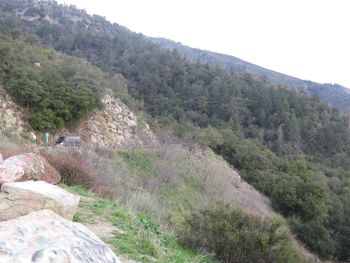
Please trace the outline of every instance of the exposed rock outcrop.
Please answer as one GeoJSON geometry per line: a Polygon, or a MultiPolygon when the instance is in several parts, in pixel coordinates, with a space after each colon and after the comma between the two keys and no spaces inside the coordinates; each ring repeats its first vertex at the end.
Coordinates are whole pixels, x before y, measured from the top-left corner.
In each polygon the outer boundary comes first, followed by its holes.
{"type": "Polygon", "coordinates": [[[44,209],[48,209],[71,221],[77,210],[79,202],[79,197],[68,192],[57,186],[41,181],[33,182],[35,181],[25,181],[27,182],[7,183],[2,185],[0,196],[0,221],[14,219],[21,216],[26,215],[34,211],[38,211],[44,209]]]}
{"type": "Polygon", "coordinates": [[[7,182],[16,182],[32,180],[42,180],[48,182],[52,184],[57,184],[61,179],[60,175],[55,168],[52,167],[45,159],[38,155],[33,153],[26,153],[24,154],[16,155],[9,158],[1,162],[0,163],[0,185],[7,182]]]}
{"type": "Polygon", "coordinates": [[[118,98],[114,98],[111,94],[107,94],[102,98],[103,110],[95,110],[88,119],[81,123],[78,129],[78,133],[84,135],[84,140],[89,142],[95,146],[99,146],[113,148],[132,144],[137,145],[151,144],[156,142],[156,139],[153,133],[150,129],[147,123],[141,122],[133,112],[118,98]]]}
{"type": "MultiPolygon", "coordinates": [[[[110,90],[101,100],[104,109],[95,109],[86,120],[82,121],[74,133],[83,137],[83,141],[90,143],[95,146],[114,148],[122,146],[133,146],[154,144],[157,140],[147,123],[140,121],[134,113],[119,99],[114,97],[110,90]]],[[[12,100],[0,84],[0,132],[10,133],[15,136],[21,137],[35,144],[36,140],[33,141],[31,134],[34,134],[28,122],[28,117],[24,112],[22,108],[12,101],[12,100]]],[[[70,134],[74,131],[61,131],[60,134],[62,136],[70,134]]]]}
{"type": "Polygon", "coordinates": [[[78,223],[73,223],[63,218],[49,210],[41,210],[19,218],[7,221],[0,222],[0,262],[68,262],[75,263],[84,262],[107,263],[119,263],[118,259],[112,251],[94,234],[84,226],[78,223]]]}
{"type": "Polygon", "coordinates": [[[6,93],[0,84],[0,132],[5,132],[10,133],[15,136],[21,136],[26,131],[31,130],[28,123],[27,123],[25,115],[20,107],[12,101],[12,100],[6,93]]]}

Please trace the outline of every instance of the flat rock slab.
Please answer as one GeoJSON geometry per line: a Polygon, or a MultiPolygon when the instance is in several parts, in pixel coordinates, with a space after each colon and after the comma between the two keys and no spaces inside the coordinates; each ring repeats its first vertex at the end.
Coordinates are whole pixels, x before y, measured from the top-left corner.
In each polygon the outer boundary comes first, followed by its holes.
{"type": "Polygon", "coordinates": [[[0,221],[12,219],[28,214],[31,212],[45,209],[49,209],[69,220],[73,220],[72,219],[77,210],[79,202],[79,197],[66,191],[58,186],[52,185],[43,181],[25,181],[27,182],[6,183],[2,185],[0,196],[0,221]]]}
{"type": "Polygon", "coordinates": [[[0,163],[0,185],[1,185],[7,182],[17,182],[31,180],[42,180],[50,183],[55,184],[59,183],[61,179],[60,175],[55,168],[52,167],[45,159],[38,155],[33,153],[26,153],[24,154],[16,155],[6,159],[0,163]]]}
{"type": "Polygon", "coordinates": [[[60,263],[116,263],[120,262],[113,252],[94,234],[84,226],[78,223],[74,223],[63,218],[49,210],[41,210],[19,218],[12,220],[0,222],[0,262],[4,262],[23,263],[28,262],[45,263],[43,262],[60,263]]]}

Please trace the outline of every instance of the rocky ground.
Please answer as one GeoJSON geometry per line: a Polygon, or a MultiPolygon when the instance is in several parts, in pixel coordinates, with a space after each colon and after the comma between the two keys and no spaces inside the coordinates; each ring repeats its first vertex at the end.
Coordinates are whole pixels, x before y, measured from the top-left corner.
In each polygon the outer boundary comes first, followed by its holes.
{"type": "Polygon", "coordinates": [[[0,83],[0,132],[4,132],[16,136],[22,136],[26,133],[28,134],[32,131],[27,122],[26,117],[22,109],[12,101],[10,97],[6,93],[0,83]]]}
{"type": "Polygon", "coordinates": [[[88,258],[94,262],[106,263],[105,262],[118,263],[118,259],[109,247],[102,242],[96,235],[83,225],[71,221],[77,210],[80,197],[50,183],[58,183],[61,179],[59,173],[42,158],[34,153],[13,156],[0,163],[0,262],[59,262],[85,262],[88,258]]]}
{"type": "Polygon", "coordinates": [[[123,102],[109,94],[107,94],[102,98],[103,108],[96,110],[90,114],[90,116],[80,124],[77,130],[77,134],[83,134],[85,141],[97,146],[113,148],[132,144],[135,145],[140,145],[151,144],[156,142],[155,136],[149,127],[147,123],[140,121],[137,117],[123,102]]]}

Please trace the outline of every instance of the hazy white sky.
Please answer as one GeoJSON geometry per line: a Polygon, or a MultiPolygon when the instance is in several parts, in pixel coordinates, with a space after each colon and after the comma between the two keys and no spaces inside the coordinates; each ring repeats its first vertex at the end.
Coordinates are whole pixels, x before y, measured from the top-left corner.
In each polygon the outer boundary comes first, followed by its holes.
{"type": "Polygon", "coordinates": [[[88,13],[102,15],[112,22],[125,26],[131,30],[148,36],[168,38],[193,47],[229,54],[259,65],[271,69],[297,77],[323,83],[337,83],[350,88],[350,1],[346,0],[212,0],[179,0],[175,1],[159,0],[58,0],[59,3],[73,4],[80,8],[85,9],[88,13]]]}

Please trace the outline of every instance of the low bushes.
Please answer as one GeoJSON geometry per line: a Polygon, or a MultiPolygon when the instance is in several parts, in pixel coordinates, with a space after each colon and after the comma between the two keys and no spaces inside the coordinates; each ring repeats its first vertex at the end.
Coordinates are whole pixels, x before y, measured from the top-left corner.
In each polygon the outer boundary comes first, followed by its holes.
{"type": "MultiPolygon", "coordinates": [[[[118,174],[111,165],[112,161],[105,156],[100,156],[99,153],[95,153],[84,148],[80,148],[79,150],[69,149],[59,149],[57,148],[52,150],[43,150],[39,152],[52,166],[56,168],[61,175],[62,179],[62,182],[70,186],[74,185],[78,185],[82,186],[86,189],[92,191],[100,197],[112,200],[117,199],[119,193],[122,193],[123,185],[116,184],[116,179],[123,170],[118,165],[118,174]]],[[[112,155],[111,151],[108,155],[112,155]]]]}
{"type": "Polygon", "coordinates": [[[292,248],[291,241],[286,231],[282,229],[282,221],[275,219],[261,219],[250,216],[237,209],[221,204],[213,208],[207,208],[203,210],[194,212],[188,217],[184,228],[181,234],[181,239],[183,243],[193,249],[210,253],[214,253],[217,258],[223,262],[232,263],[240,262],[241,263],[246,262],[263,263],[267,262],[284,263],[301,263],[303,261],[292,248]]]}
{"type": "Polygon", "coordinates": [[[41,153],[48,162],[60,173],[62,178],[62,182],[68,185],[79,185],[83,186],[87,189],[95,189],[99,186],[96,177],[97,173],[94,168],[90,163],[83,160],[77,156],[67,155],[60,155],[54,154],[56,155],[45,153],[41,153]]]}

